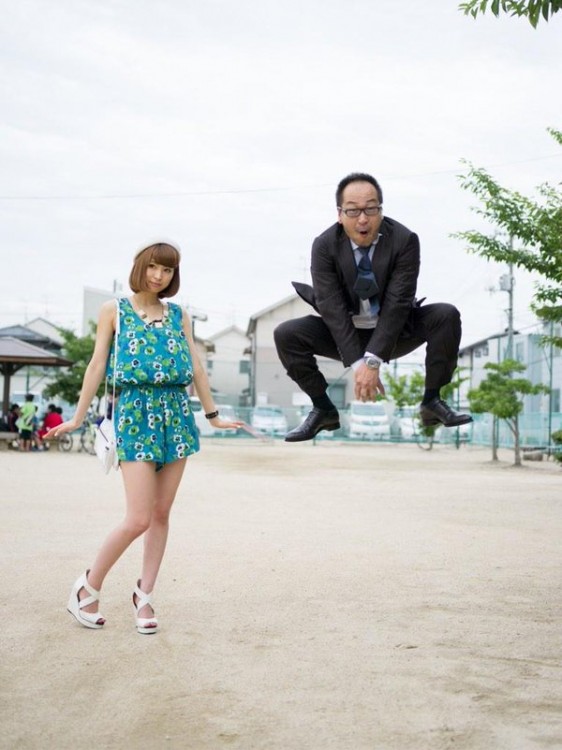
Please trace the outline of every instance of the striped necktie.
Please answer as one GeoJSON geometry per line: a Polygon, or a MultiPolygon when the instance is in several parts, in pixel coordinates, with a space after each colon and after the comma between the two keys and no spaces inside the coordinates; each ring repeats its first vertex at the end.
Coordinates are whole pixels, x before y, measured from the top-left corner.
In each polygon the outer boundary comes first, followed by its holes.
{"type": "Polygon", "coordinates": [[[371,265],[371,261],[369,257],[370,247],[358,247],[361,257],[357,265],[358,274],[354,289],[360,298],[364,300],[369,299],[371,304],[371,315],[377,315],[380,310],[380,306],[378,298],[379,288],[371,265]]]}

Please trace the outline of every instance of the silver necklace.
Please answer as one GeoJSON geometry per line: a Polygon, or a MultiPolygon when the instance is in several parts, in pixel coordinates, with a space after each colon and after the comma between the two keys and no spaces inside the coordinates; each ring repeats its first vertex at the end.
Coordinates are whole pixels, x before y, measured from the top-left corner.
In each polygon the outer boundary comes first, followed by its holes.
{"type": "Polygon", "coordinates": [[[142,320],[145,326],[157,328],[162,328],[166,322],[169,314],[168,307],[167,303],[161,301],[160,303],[162,308],[162,314],[161,318],[150,320],[147,319],[148,317],[147,313],[141,308],[138,308],[138,315],[142,320]]]}

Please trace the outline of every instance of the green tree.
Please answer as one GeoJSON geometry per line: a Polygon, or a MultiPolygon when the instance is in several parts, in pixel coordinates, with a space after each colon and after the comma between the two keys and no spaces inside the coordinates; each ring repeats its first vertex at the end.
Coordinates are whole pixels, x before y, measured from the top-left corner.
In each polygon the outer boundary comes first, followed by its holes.
{"type": "Polygon", "coordinates": [[[562,463],[562,430],[558,430],[552,433],[551,438],[555,446],[553,456],[557,462],[562,463]]]}
{"type": "MultiPolygon", "coordinates": [[[[484,170],[465,162],[469,168],[467,174],[461,176],[462,187],[470,191],[480,199],[482,206],[474,210],[496,228],[491,234],[474,231],[459,232],[452,236],[468,242],[468,250],[489,259],[521,267],[542,277],[536,286],[531,306],[538,317],[545,322],[562,323],[562,191],[545,183],[537,188],[542,199],[538,201],[502,187],[484,170]]],[[[548,129],[556,141],[562,146],[562,131],[548,129]]],[[[557,346],[562,346],[562,336],[544,337],[557,346]]]]}
{"type": "Polygon", "coordinates": [[[389,372],[385,373],[386,388],[388,395],[395,404],[399,414],[407,406],[412,406],[420,403],[422,399],[424,387],[424,377],[420,371],[414,371],[410,376],[404,375],[394,378],[389,372]]]}
{"type": "MultiPolygon", "coordinates": [[[[47,398],[58,396],[71,404],[76,404],[79,398],[83,379],[86,368],[92,356],[95,342],[95,325],[91,323],[91,333],[83,337],[79,337],[69,329],[59,329],[64,341],[63,351],[65,356],[74,363],[72,367],[59,369],[54,376],[52,382],[46,387],[44,392],[47,398]]],[[[104,386],[102,382],[97,393],[98,397],[103,395],[104,386]]]]}
{"type": "MultiPolygon", "coordinates": [[[[395,378],[387,371],[384,377],[387,394],[395,404],[399,415],[403,415],[405,407],[419,405],[422,399],[425,386],[425,379],[422,373],[418,371],[412,372],[410,376],[402,375],[395,378]]],[[[436,430],[435,426],[425,427],[421,422],[419,415],[412,418],[414,433],[418,433],[429,439],[432,438],[436,430]]]]}
{"type": "MultiPolygon", "coordinates": [[[[419,371],[414,371],[410,376],[402,375],[395,379],[388,370],[384,376],[387,392],[399,411],[405,407],[419,404],[422,400],[425,387],[425,379],[423,374],[419,371]]],[[[450,383],[442,387],[440,391],[441,397],[445,400],[450,400],[456,391],[458,393],[461,384],[468,379],[462,377],[462,371],[467,368],[457,368],[450,383]]]]}
{"type": "Polygon", "coordinates": [[[546,21],[557,12],[562,9],[562,0],[469,0],[459,5],[459,9],[463,11],[466,15],[471,15],[474,19],[479,14],[484,14],[489,7],[490,11],[497,17],[502,13],[508,13],[512,16],[523,17],[527,18],[533,27],[536,28],[541,17],[546,21]]]}
{"type": "Polygon", "coordinates": [[[548,388],[541,384],[534,385],[528,379],[513,376],[526,370],[526,365],[511,359],[507,359],[498,364],[489,362],[485,366],[488,374],[478,387],[469,391],[468,395],[471,411],[475,413],[489,413],[507,423],[514,439],[514,465],[521,466],[521,460],[519,422],[519,415],[523,408],[522,396],[548,392],[548,388]]]}
{"type": "MultiPolygon", "coordinates": [[[[388,370],[384,376],[387,394],[395,404],[399,415],[402,415],[405,407],[419,405],[422,400],[425,387],[425,377],[420,371],[413,371],[410,376],[402,375],[394,378],[388,370]]],[[[450,383],[441,389],[442,399],[449,400],[467,378],[461,378],[461,368],[457,368],[450,383]]],[[[432,438],[436,430],[436,426],[424,426],[418,415],[415,419],[416,431],[428,438],[432,438]]]]}

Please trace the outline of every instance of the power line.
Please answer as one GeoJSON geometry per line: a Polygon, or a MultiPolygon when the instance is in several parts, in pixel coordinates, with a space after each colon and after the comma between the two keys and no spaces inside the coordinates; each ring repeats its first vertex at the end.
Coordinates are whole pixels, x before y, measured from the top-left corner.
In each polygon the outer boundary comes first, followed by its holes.
{"type": "MultiPolygon", "coordinates": [[[[308,189],[316,189],[334,186],[330,183],[322,183],[285,186],[246,188],[223,190],[182,191],[155,193],[116,193],[84,195],[74,195],[64,194],[47,196],[35,195],[0,195],[0,201],[57,201],[61,200],[76,201],[103,200],[175,198],[205,196],[253,194],[279,192],[288,192],[308,189]]],[[[459,167],[452,169],[387,176],[385,180],[394,180],[413,179],[458,173],[459,167]]],[[[560,152],[527,159],[515,160],[488,165],[485,169],[492,169],[505,166],[541,161],[561,156],[560,152]]]]}

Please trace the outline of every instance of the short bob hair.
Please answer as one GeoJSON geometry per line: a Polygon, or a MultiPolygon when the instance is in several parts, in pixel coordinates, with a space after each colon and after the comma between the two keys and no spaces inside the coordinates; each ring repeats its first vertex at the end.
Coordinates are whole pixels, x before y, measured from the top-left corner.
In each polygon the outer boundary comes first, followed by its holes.
{"type": "Polygon", "coordinates": [[[158,293],[158,298],[167,297],[173,297],[179,291],[180,283],[180,270],[179,266],[181,258],[180,251],[178,247],[167,242],[158,242],[149,245],[143,248],[136,254],[131,272],[129,278],[129,286],[133,292],[147,291],[146,280],[146,271],[150,263],[153,262],[174,269],[174,273],[170,282],[167,287],[158,293]]]}

